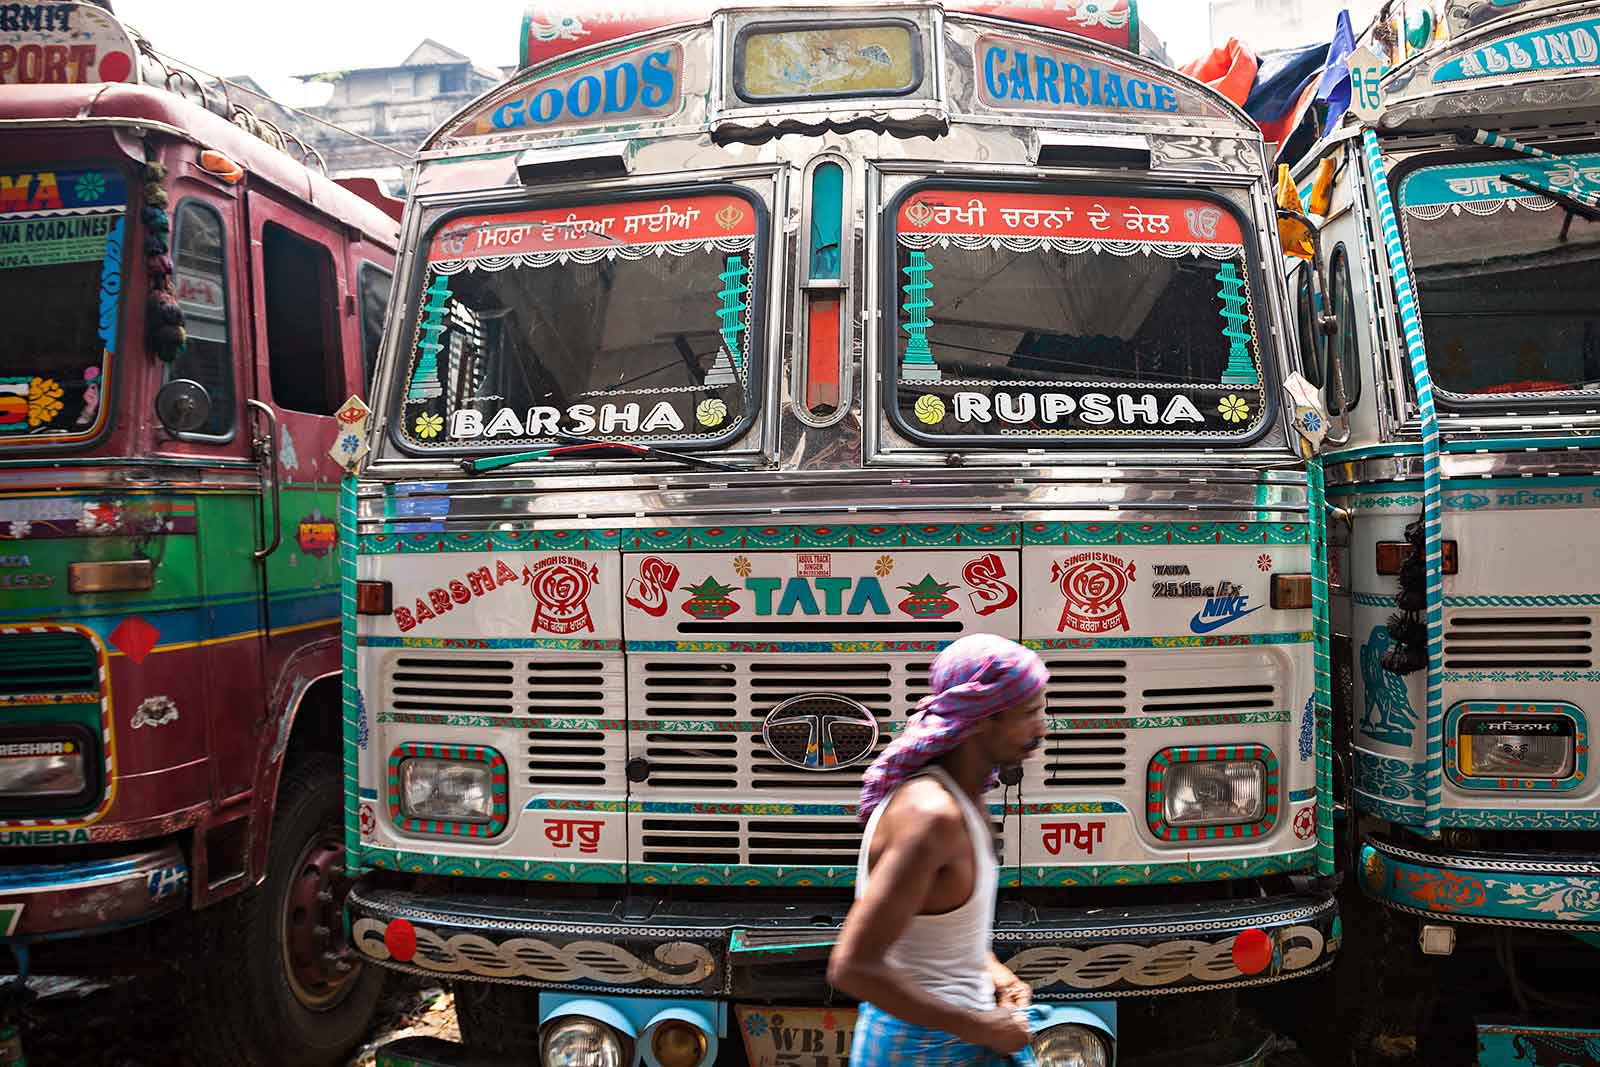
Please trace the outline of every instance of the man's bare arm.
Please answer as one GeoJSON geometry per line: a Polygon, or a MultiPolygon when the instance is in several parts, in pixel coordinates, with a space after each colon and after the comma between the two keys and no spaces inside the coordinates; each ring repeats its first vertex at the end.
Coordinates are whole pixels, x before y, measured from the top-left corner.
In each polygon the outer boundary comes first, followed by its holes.
{"type": "Polygon", "coordinates": [[[829,962],[828,977],[831,985],[904,1021],[944,1031],[966,1041],[1013,1053],[1028,1043],[1028,1028],[1003,1008],[978,1013],[949,1004],[905,980],[888,965],[884,956],[925,904],[937,874],[968,842],[962,814],[952,806],[929,812],[919,805],[902,821],[873,866],[867,890],[850,911],[829,962]]]}

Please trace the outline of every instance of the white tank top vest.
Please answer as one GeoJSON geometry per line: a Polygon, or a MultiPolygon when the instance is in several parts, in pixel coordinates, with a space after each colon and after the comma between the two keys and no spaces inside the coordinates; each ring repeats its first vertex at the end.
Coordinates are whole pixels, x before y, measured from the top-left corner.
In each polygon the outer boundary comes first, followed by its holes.
{"type": "MultiPolygon", "coordinates": [[[[886,952],[886,962],[927,992],[952,1005],[973,1010],[989,1010],[997,1005],[994,987],[988,968],[998,872],[989,824],[975,804],[942,768],[933,765],[918,773],[935,776],[961,806],[973,852],[975,876],[972,892],[964,903],[948,913],[914,916],[898,940],[886,952]]],[[[875,808],[867,823],[859,855],[855,894],[859,900],[868,883],[871,844],[878,822],[894,797],[893,792],[875,808]]]]}

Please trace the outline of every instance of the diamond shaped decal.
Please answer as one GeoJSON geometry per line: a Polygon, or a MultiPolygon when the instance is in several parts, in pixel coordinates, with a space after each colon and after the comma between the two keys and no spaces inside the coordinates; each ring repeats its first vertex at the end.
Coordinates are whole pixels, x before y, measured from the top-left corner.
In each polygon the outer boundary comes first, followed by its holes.
{"type": "Polygon", "coordinates": [[[159,629],[138,615],[128,617],[109,633],[109,640],[112,645],[126,655],[136,664],[141,664],[155,645],[160,635],[159,629]]]}

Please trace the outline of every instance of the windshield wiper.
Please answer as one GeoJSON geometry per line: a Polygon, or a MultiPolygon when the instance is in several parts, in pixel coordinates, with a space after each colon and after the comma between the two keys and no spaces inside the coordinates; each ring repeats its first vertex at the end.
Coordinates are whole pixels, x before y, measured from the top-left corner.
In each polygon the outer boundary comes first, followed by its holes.
{"type": "Polygon", "coordinates": [[[692,455],[629,442],[608,441],[566,434],[556,434],[560,439],[570,443],[496,456],[461,460],[462,469],[468,474],[477,474],[540,458],[573,456],[581,453],[607,451],[638,457],[668,460],[689,465],[724,471],[740,471],[737,466],[692,455]]]}
{"type": "Polygon", "coordinates": [[[1540,183],[1531,181],[1508,174],[1501,174],[1498,179],[1509,185],[1547,197],[1563,207],[1567,215],[1557,239],[1563,242],[1568,239],[1572,217],[1577,216],[1591,222],[1600,222],[1600,198],[1591,200],[1592,194],[1571,193],[1540,183]]]}

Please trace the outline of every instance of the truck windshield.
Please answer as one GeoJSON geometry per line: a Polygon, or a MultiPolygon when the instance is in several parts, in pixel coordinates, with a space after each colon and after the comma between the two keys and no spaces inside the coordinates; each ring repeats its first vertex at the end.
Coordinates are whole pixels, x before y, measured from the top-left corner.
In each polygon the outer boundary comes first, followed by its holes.
{"type": "Polygon", "coordinates": [[[401,439],[411,451],[496,449],[557,441],[568,435],[616,441],[710,447],[734,440],[749,423],[759,370],[760,219],[756,202],[737,192],[717,192],[518,212],[456,216],[439,225],[430,241],[402,394],[401,439]]]}
{"type": "Polygon", "coordinates": [[[1523,158],[1419,167],[1401,178],[1399,192],[1406,241],[1413,266],[1431,374],[1442,392],[1463,398],[1490,397],[1502,402],[1513,395],[1589,391],[1600,389],[1600,258],[1600,223],[1572,215],[1554,199],[1506,181],[1507,177],[1558,191],[1600,192],[1600,154],[1568,156],[1546,162],[1523,158]]]}
{"type": "Polygon", "coordinates": [[[1248,261],[1239,217],[1217,200],[1145,194],[1139,196],[921,187],[901,199],[894,221],[892,303],[896,310],[888,411],[904,434],[926,443],[1082,443],[1110,439],[1238,441],[1254,437],[1267,416],[1248,261]]]}
{"type": "Polygon", "coordinates": [[[0,171],[0,445],[33,442],[63,442],[95,435],[106,417],[102,393],[116,344],[121,282],[126,185],[120,173],[107,169],[44,169],[0,171]]]}

